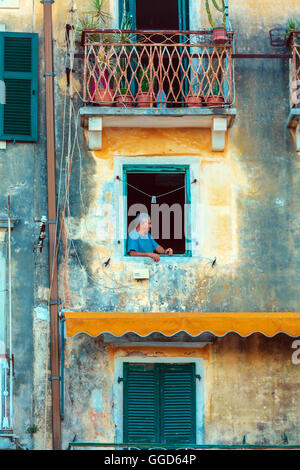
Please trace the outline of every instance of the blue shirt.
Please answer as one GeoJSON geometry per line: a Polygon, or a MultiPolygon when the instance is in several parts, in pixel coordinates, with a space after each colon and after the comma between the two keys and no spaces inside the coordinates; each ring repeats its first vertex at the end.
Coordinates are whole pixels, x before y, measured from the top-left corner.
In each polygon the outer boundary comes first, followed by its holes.
{"type": "Polygon", "coordinates": [[[159,246],[157,242],[154,240],[149,232],[145,235],[143,236],[135,229],[129,233],[127,243],[127,253],[129,253],[131,249],[132,250],[139,252],[154,252],[155,249],[159,246]]]}

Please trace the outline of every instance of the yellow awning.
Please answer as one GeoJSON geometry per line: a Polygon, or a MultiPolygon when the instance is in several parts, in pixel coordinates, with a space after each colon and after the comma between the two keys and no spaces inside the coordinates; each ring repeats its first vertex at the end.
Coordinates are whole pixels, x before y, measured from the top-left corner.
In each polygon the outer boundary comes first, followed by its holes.
{"type": "Polygon", "coordinates": [[[300,336],[300,313],[280,312],[264,312],[230,313],[226,312],[214,313],[150,313],[100,312],[96,313],[84,312],[65,312],[66,324],[66,334],[68,338],[83,333],[95,337],[103,333],[110,333],[116,336],[121,336],[128,332],[132,332],[144,337],[153,332],[159,332],[167,336],[171,336],[179,332],[183,331],[192,336],[197,336],[207,331],[217,336],[223,336],[230,332],[234,332],[244,337],[258,332],[270,337],[282,332],[293,337],[300,336]]]}

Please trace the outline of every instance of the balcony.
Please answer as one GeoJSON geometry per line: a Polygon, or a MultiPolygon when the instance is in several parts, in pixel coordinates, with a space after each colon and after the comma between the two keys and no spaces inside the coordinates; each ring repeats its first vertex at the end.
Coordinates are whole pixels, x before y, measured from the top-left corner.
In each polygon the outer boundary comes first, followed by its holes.
{"type": "Polygon", "coordinates": [[[226,131],[233,123],[235,117],[232,54],[233,33],[228,31],[225,42],[214,42],[212,31],[150,31],[108,30],[83,30],[82,43],[84,47],[84,88],[83,92],[84,106],[81,110],[82,125],[89,129],[89,149],[101,149],[101,132],[103,127],[184,127],[211,128],[213,132],[212,144],[213,150],[224,150],[226,131]]]}
{"type": "Polygon", "coordinates": [[[292,57],[290,60],[290,112],[288,122],[288,127],[294,130],[295,134],[296,144],[296,150],[300,152],[300,31],[292,31],[289,36],[288,43],[291,49],[292,57]]]}

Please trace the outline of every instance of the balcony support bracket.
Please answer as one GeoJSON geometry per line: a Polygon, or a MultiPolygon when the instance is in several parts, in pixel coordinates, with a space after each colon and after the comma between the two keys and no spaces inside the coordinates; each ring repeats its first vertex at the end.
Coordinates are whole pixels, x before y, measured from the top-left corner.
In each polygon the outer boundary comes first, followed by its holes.
{"type": "Polygon", "coordinates": [[[217,117],[219,118],[213,118],[212,127],[212,151],[224,151],[225,149],[225,137],[227,129],[227,119],[225,118],[221,118],[217,117]]]}
{"type": "Polygon", "coordinates": [[[102,117],[89,117],[88,120],[88,146],[89,150],[101,150],[102,148],[102,127],[103,129],[102,117]]]}

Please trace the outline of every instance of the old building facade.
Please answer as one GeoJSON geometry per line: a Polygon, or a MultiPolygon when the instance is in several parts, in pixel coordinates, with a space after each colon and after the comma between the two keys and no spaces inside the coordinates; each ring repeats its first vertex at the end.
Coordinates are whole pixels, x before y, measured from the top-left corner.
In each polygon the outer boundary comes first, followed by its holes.
{"type": "Polygon", "coordinates": [[[89,1],[42,3],[30,0],[0,2],[1,79],[6,85],[6,104],[1,106],[0,194],[1,274],[1,446],[41,449],[68,448],[70,442],[144,445],[211,444],[300,445],[299,372],[297,349],[300,345],[299,288],[299,110],[297,96],[300,77],[299,34],[286,31],[289,18],[300,19],[300,2],[229,0],[226,38],[214,38],[209,18],[223,21],[223,14],[211,6],[208,14],[205,0],[128,1],[108,0],[99,13],[89,1]],[[149,257],[133,257],[127,252],[128,228],[137,212],[150,212],[155,237],[164,248],[172,247],[174,255],[162,255],[157,263],[149,257]],[[56,187],[49,184],[49,109],[51,82],[54,86],[55,151],[56,187]],[[46,44],[53,44],[53,70],[48,69],[46,44]],[[56,199],[56,218],[48,215],[51,193],[56,199]],[[44,16],[52,10],[52,38],[44,16]],[[57,253],[58,295],[53,297],[57,253]],[[274,37],[281,40],[281,48],[274,46],[274,37]],[[57,408],[53,418],[53,395],[57,408]],[[59,322],[53,324],[56,308],[59,322]],[[59,366],[59,374],[54,373],[54,363],[59,366]],[[20,80],[24,89],[13,81],[20,80]]]}

